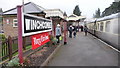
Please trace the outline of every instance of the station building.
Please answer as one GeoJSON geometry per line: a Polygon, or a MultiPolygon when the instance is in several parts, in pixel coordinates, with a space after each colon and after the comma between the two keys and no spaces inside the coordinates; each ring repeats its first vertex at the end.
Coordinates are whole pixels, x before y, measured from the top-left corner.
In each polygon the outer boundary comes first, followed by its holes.
{"type": "MultiPolygon", "coordinates": [[[[4,12],[3,15],[4,13],[3,18],[3,30],[6,37],[11,36],[11,37],[15,37],[18,36],[18,28],[17,15],[17,7],[16,7],[14,8],[13,8],[4,12]]],[[[34,15],[41,17],[45,17],[46,14],[43,10],[45,9],[43,8],[42,7],[35,4],[31,2],[28,3],[24,4],[24,13],[26,13],[34,15]]]]}
{"type": "MultiPolygon", "coordinates": [[[[61,22],[61,21],[64,17],[63,16],[63,12],[59,9],[46,9],[40,6],[33,3],[33,2],[29,2],[25,4],[24,5],[24,13],[30,14],[45,18],[50,19],[51,17],[53,24],[54,32],[55,34],[55,28],[57,24],[61,22]]],[[[16,7],[14,8],[13,8],[4,12],[3,13],[3,30],[6,37],[11,36],[11,37],[15,37],[18,36],[18,29],[17,14],[17,7],[16,7]]]]}

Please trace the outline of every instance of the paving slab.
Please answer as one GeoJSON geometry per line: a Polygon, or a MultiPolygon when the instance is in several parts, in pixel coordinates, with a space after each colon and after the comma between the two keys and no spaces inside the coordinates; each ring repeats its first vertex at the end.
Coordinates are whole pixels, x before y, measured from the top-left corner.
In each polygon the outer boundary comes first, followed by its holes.
{"type": "Polygon", "coordinates": [[[80,32],[78,33],[76,38],[67,38],[68,42],[68,44],[67,45],[63,45],[59,50],[57,54],[54,56],[53,60],[50,61],[52,62],[49,62],[48,66],[118,66],[118,52],[117,52],[106,45],[98,40],[91,35],[89,33],[88,36],[84,36],[84,33],[82,32],[80,32]]]}

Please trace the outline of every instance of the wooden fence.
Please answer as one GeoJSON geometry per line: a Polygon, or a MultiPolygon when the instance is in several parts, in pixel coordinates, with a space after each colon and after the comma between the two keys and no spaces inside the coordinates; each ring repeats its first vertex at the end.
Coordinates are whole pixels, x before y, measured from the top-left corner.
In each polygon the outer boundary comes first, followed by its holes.
{"type": "MultiPolygon", "coordinates": [[[[18,53],[18,38],[16,37],[11,38],[9,35],[8,39],[4,40],[6,41],[0,42],[1,45],[0,46],[2,49],[0,52],[0,59],[4,60],[9,58],[9,60],[11,60],[14,53],[15,54],[17,51],[18,53]]],[[[26,50],[26,46],[31,45],[31,41],[30,37],[27,37],[23,38],[23,49],[26,50]]]]}

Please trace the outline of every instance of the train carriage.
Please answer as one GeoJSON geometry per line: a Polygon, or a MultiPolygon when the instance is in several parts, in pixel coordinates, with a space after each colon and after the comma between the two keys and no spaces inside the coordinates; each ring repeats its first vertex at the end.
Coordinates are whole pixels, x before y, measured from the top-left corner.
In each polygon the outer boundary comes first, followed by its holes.
{"type": "Polygon", "coordinates": [[[104,41],[116,48],[120,50],[120,46],[118,41],[120,40],[118,40],[120,35],[119,33],[120,27],[117,26],[120,26],[120,22],[119,24],[120,20],[120,13],[115,13],[117,14],[112,14],[112,15],[97,19],[96,21],[92,21],[86,24],[88,28],[89,33],[93,34],[94,35],[104,41]]]}

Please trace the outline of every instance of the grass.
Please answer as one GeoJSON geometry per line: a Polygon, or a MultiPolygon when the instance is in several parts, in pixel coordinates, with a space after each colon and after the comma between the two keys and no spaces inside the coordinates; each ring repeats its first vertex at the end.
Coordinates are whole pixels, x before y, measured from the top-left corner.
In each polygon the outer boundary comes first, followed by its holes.
{"type": "MultiPolygon", "coordinates": [[[[2,50],[0,51],[0,57],[5,56],[6,54],[8,54],[8,48],[6,44],[1,45],[2,47],[1,46],[2,50]],[[7,50],[6,49],[7,49],[7,50]],[[6,51],[6,52],[5,52],[6,51]],[[3,55],[2,55],[3,54],[3,55]]],[[[12,51],[14,51],[18,49],[18,45],[17,44],[14,44],[12,45],[12,51]]]]}
{"type": "MultiPolygon", "coordinates": [[[[18,48],[17,44],[15,44],[12,46],[13,50],[19,49],[18,48]]],[[[32,45],[27,45],[26,47],[26,51],[27,50],[31,49],[32,45]]],[[[2,57],[2,53],[4,53],[4,51],[0,51],[1,53],[0,52],[0,57],[2,57]]],[[[12,55],[13,56],[19,55],[18,54],[18,52],[17,52],[12,55]]],[[[9,58],[5,58],[4,60],[8,59],[9,58]]],[[[5,46],[4,44],[3,46],[5,46]]],[[[3,56],[5,56],[4,54],[3,56]]]]}
{"type": "Polygon", "coordinates": [[[28,45],[26,48],[26,50],[33,48],[32,47],[32,45],[28,45]]]}
{"type": "MultiPolygon", "coordinates": [[[[26,45],[26,50],[32,49],[30,48],[33,46],[29,45],[27,47],[26,45]]],[[[12,55],[14,56],[18,55],[18,52],[17,52],[12,55]]]]}

